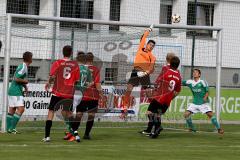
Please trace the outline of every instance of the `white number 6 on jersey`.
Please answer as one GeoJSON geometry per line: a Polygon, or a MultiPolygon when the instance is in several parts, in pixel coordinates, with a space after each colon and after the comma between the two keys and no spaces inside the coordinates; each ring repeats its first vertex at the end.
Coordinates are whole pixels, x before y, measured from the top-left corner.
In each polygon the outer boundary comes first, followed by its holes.
{"type": "Polygon", "coordinates": [[[71,75],[71,68],[69,67],[65,67],[63,70],[63,78],[66,79],[70,79],[71,75]]]}
{"type": "Polygon", "coordinates": [[[169,83],[169,88],[168,86],[169,91],[173,91],[175,87],[176,82],[173,80],[172,79],[169,83]]]}

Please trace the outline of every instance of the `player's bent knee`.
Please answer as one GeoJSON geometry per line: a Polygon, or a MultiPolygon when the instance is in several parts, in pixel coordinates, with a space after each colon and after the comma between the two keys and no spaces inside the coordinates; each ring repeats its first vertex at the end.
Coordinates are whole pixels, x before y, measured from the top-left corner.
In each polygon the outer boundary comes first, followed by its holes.
{"type": "Polygon", "coordinates": [[[146,114],[147,115],[151,116],[152,115],[154,114],[150,111],[147,111],[146,114]]]}
{"type": "Polygon", "coordinates": [[[214,112],[210,111],[206,113],[209,118],[212,118],[213,117],[213,113],[214,112]]]}
{"type": "Polygon", "coordinates": [[[9,107],[9,109],[8,113],[13,115],[15,113],[16,109],[15,107],[9,107]]]}
{"type": "Polygon", "coordinates": [[[95,117],[95,113],[88,113],[88,117],[90,118],[94,118],[95,117]]]}
{"type": "Polygon", "coordinates": [[[17,113],[21,114],[24,113],[25,110],[24,106],[21,106],[17,108],[17,113]]]}
{"type": "Polygon", "coordinates": [[[184,113],[184,118],[187,119],[190,115],[191,113],[188,111],[184,113]]]}
{"type": "Polygon", "coordinates": [[[76,117],[82,117],[83,116],[83,112],[77,112],[76,115],[76,117]]]}

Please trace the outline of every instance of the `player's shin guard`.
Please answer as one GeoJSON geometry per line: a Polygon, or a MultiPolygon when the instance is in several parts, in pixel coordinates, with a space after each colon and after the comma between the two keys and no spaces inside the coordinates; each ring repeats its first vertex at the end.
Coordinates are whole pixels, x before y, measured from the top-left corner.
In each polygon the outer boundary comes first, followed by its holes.
{"type": "Polygon", "coordinates": [[[45,130],[45,138],[50,137],[50,132],[52,125],[52,120],[48,120],[46,121],[45,130]]]}
{"type": "Polygon", "coordinates": [[[189,117],[187,118],[186,119],[187,127],[193,131],[197,131],[196,130],[193,124],[192,119],[193,118],[189,117]]]}
{"type": "Polygon", "coordinates": [[[13,115],[9,113],[8,112],[7,119],[7,131],[9,131],[13,129],[12,125],[13,121],[13,115]]]}
{"type": "Polygon", "coordinates": [[[212,124],[217,128],[215,129],[220,129],[220,125],[217,120],[215,116],[214,115],[211,119],[212,124]]]}
{"type": "Polygon", "coordinates": [[[21,117],[21,115],[15,114],[13,116],[12,125],[12,129],[15,129],[17,125],[17,124],[19,121],[21,117]]]}

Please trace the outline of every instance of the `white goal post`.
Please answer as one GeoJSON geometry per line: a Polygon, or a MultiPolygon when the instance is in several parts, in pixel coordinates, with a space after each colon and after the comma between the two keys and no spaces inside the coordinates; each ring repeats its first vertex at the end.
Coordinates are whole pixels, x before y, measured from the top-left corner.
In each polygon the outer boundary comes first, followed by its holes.
{"type": "MultiPolygon", "coordinates": [[[[19,18],[39,20],[57,22],[61,21],[64,22],[73,22],[90,24],[109,25],[127,26],[134,27],[148,27],[152,24],[144,24],[128,23],[117,21],[107,21],[101,20],[83,19],[75,18],[53,17],[48,17],[31,15],[11,14],[7,14],[6,32],[6,36],[4,56],[4,69],[3,91],[3,96],[2,119],[1,131],[6,133],[6,118],[8,111],[8,94],[7,94],[9,83],[9,76],[10,72],[9,69],[10,65],[11,45],[11,41],[12,19],[15,18],[19,18]]],[[[154,24],[154,28],[176,29],[177,30],[181,29],[184,30],[194,30],[192,31],[200,30],[215,31],[217,36],[216,37],[217,44],[216,53],[216,88],[216,96],[215,107],[216,114],[218,121],[220,120],[221,100],[221,77],[222,55],[222,30],[224,30],[220,27],[200,26],[181,25],[173,24],[175,25],[165,24],[154,24]]]]}

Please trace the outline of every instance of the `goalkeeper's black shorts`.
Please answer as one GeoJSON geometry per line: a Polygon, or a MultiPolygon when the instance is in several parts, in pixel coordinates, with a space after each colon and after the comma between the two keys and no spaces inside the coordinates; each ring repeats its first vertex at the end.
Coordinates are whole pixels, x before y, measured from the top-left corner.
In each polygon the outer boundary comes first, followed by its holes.
{"type": "Polygon", "coordinates": [[[129,78],[128,84],[130,84],[134,86],[138,86],[140,85],[145,89],[149,87],[150,85],[150,76],[148,75],[142,77],[138,77],[137,72],[141,71],[139,70],[133,69],[131,75],[130,80],[129,78]]]}
{"type": "Polygon", "coordinates": [[[151,111],[152,113],[156,113],[161,115],[165,113],[169,107],[170,106],[168,106],[164,104],[159,103],[157,100],[153,99],[150,104],[148,108],[148,111],[151,111]]]}

